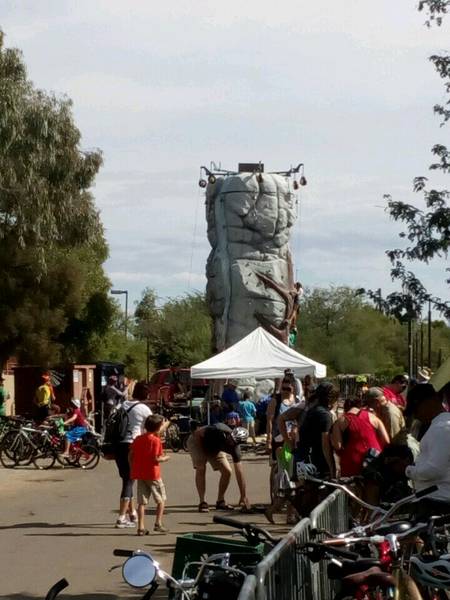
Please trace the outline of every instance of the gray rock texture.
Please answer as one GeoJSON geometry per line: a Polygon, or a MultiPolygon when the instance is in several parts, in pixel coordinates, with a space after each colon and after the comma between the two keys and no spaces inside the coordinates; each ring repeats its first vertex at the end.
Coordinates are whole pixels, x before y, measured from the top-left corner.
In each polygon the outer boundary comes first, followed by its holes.
{"type": "Polygon", "coordinates": [[[214,325],[214,351],[220,351],[231,346],[260,325],[287,343],[296,292],[294,285],[289,242],[292,228],[296,218],[296,200],[291,178],[273,174],[240,173],[217,177],[215,183],[209,183],[206,192],[206,216],[208,227],[208,238],[212,248],[207,263],[207,298],[214,325]]]}

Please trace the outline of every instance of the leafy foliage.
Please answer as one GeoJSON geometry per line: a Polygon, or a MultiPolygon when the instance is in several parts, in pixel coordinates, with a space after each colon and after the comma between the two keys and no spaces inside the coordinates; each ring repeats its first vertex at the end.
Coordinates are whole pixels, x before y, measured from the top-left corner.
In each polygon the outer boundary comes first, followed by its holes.
{"type": "Polygon", "coordinates": [[[299,336],[297,342],[297,349],[302,353],[327,365],[330,373],[365,373],[390,374],[403,371],[407,360],[406,351],[405,334],[400,324],[395,320],[384,315],[364,301],[358,290],[345,287],[307,289],[302,301],[298,323],[299,336]]]}
{"type": "Polygon", "coordinates": [[[160,308],[156,307],[156,296],[154,291],[148,289],[144,291],[143,296],[136,309],[136,333],[142,339],[149,338],[151,344],[150,355],[155,368],[163,368],[169,366],[190,366],[208,357],[211,350],[211,323],[204,295],[200,294],[188,294],[184,297],[171,299],[160,308]]]}
{"type": "Polygon", "coordinates": [[[102,162],[101,154],[98,150],[85,152],[80,149],[80,133],[73,121],[70,100],[58,98],[35,88],[27,78],[26,69],[20,51],[3,47],[3,35],[0,31],[0,275],[3,293],[0,309],[0,364],[13,353],[23,361],[35,363],[59,360],[63,358],[77,360],[79,356],[93,356],[89,349],[90,337],[105,331],[109,313],[107,291],[109,283],[101,267],[108,253],[101,222],[90,189],[102,162]]]}
{"type": "MultiPolygon", "coordinates": [[[[447,259],[450,245],[450,209],[448,202],[450,195],[450,190],[430,187],[428,177],[420,176],[414,179],[413,186],[414,193],[422,194],[425,208],[421,209],[411,204],[393,200],[390,195],[386,195],[387,211],[392,218],[405,226],[405,230],[398,235],[409,243],[406,247],[389,250],[387,254],[391,262],[391,276],[394,281],[398,281],[402,287],[402,292],[390,294],[385,301],[385,310],[399,317],[405,314],[412,318],[418,318],[425,302],[431,301],[435,309],[447,318],[450,318],[450,302],[436,297],[429,293],[419,279],[406,267],[405,262],[419,261],[426,263],[435,258],[447,259]]],[[[427,26],[442,25],[444,16],[450,11],[450,0],[420,0],[418,10],[427,13],[427,26]]],[[[435,160],[429,167],[430,171],[448,175],[450,171],[450,153],[445,145],[435,144],[432,149],[435,160]]],[[[450,55],[446,52],[440,54],[432,55],[430,59],[439,75],[444,81],[445,93],[450,97],[450,55]]],[[[442,126],[450,119],[450,99],[443,104],[434,105],[434,112],[442,118],[442,126]]],[[[377,296],[376,292],[369,292],[369,296],[375,300],[377,296]]],[[[450,284],[450,278],[445,281],[450,284]]]]}

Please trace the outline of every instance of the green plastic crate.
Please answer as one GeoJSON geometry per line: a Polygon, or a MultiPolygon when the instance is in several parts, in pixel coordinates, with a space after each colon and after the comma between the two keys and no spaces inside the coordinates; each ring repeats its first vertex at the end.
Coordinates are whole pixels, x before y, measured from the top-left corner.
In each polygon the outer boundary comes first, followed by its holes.
{"type": "Polygon", "coordinates": [[[220,553],[230,552],[230,565],[241,567],[255,565],[261,560],[264,555],[264,544],[259,544],[255,546],[250,545],[245,541],[237,541],[224,538],[201,534],[192,533],[177,537],[172,570],[172,576],[177,579],[181,577],[185,565],[189,562],[198,561],[207,556],[220,553]]]}

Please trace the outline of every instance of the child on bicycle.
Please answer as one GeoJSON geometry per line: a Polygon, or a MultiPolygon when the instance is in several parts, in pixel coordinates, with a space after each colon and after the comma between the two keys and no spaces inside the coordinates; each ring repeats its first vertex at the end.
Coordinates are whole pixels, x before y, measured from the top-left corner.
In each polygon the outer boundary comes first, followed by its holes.
{"type": "Polygon", "coordinates": [[[145,422],[145,433],[137,437],[131,445],[129,457],[131,468],[131,480],[138,480],[137,489],[138,511],[138,525],[137,536],[149,535],[149,530],[145,529],[145,509],[151,495],[156,504],[156,515],[154,531],[164,533],[168,531],[163,525],[162,521],[166,499],[165,487],[161,477],[160,463],[168,461],[170,457],[163,454],[162,442],[159,436],[165,420],[161,415],[156,414],[148,416],[145,422]]]}
{"type": "Polygon", "coordinates": [[[71,400],[70,416],[63,422],[65,426],[69,425],[71,426],[70,430],[65,433],[65,448],[62,457],[68,457],[71,444],[80,439],[89,429],[89,425],[81,411],[81,404],[79,399],[75,398],[71,400]]]}

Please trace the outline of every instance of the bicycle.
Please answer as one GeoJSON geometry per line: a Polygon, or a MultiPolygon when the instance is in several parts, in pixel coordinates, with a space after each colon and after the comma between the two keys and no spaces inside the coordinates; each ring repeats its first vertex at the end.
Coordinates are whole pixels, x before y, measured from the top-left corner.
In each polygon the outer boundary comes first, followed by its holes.
{"type": "Polygon", "coordinates": [[[29,465],[40,452],[41,448],[47,445],[50,440],[49,428],[45,426],[38,428],[30,426],[27,421],[18,421],[18,426],[12,429],[4,435],[0,449],[0,461],[5,468],[13,468],[19,465],[29,465]]]}
{"type": "Polygon", "coordinates": [[[71,466],[89,470],[93,469],[98,465],[100,458],[100,450],[98,445],[99,444],[92,440],[100,438],[100,435],[89,432],[81,438],[70,445],[69,456],[62,456],[58,452],[57,459],[63,465],[68,464],[71,466]]]}
{"type": "Polygon", "coordinates": [[[122,565],[122,577],[131,586],[137,588],[149,587],[141,600],[149,600],[158,588],[161,583],[165,583],[171,594],[172,600],[206,600],[210,599],[219,600],[237,600],[247,574],[243,571],[230,565],[230,553],[213,554],[204,560],[189,563],[185,566],[181,579],[176,579],[161,569],[159,565],[150,554],[140,550],[134,551],[115,549],[113,555],[127,557],[127,561],[122,565]],[[189,576],[195,567],[196,571],[195,576],[189,576]]]}

